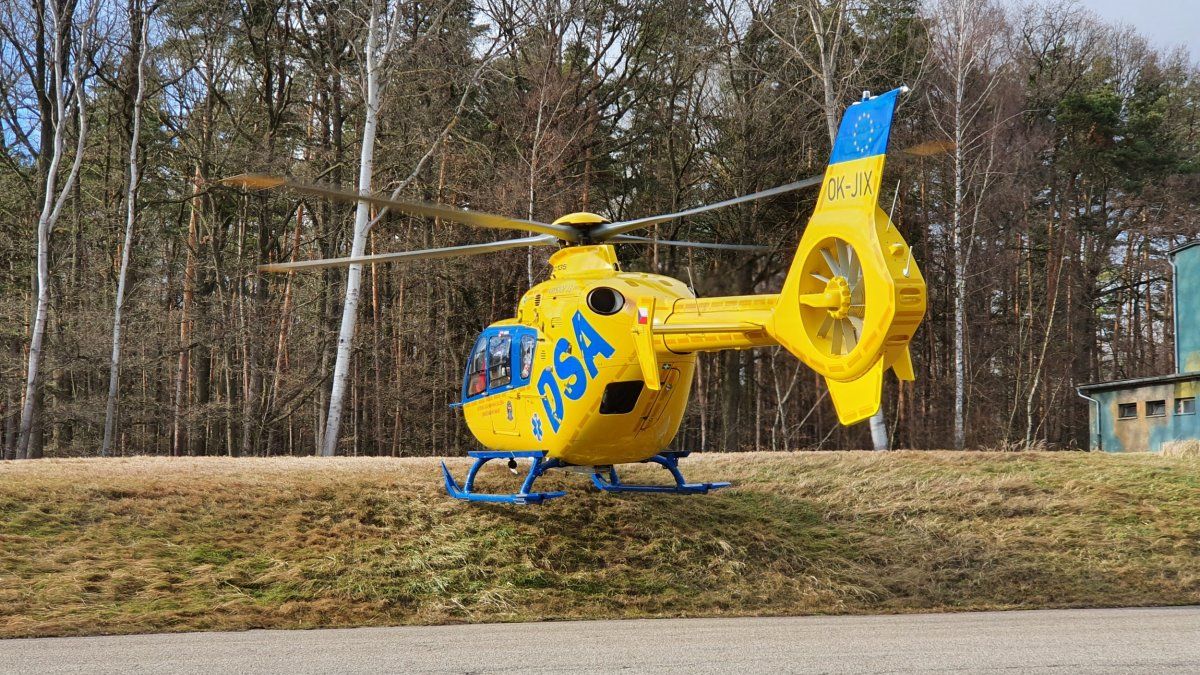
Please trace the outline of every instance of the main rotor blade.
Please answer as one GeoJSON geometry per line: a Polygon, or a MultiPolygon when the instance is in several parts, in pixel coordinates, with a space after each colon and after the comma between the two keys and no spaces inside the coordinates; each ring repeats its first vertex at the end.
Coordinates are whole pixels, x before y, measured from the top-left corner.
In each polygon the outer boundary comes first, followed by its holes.
{"type": "MultiPolygon", "coordinates": [[[[820,185],[824,177],[822,173],[801,180],[747,195],[673,213],[653,216],[601,225],[593,229],[589,234],[594,241],[605,241],[629,231],[654,225],[679,218],[724,208],[746,202],[758,200],[797,190],[820,185]]],[[[888,154],[915,157],[929,157],[938,155],[953,149],[954,143],[947,141],[928,141],[888,154]]]]}
{"type": "Polygon", "coordinates": [[[414,215],[441,218],[463,224],[481,228],[535,232],[553,236],[564,241],[575,242],[579,237],[576,229],[566,225],[558,225],[514,218],[480,211],[473,211],[423,202],[395,200],[375,195],[360,195],[354,191],[335,187],[304,183],[280,177],[257,174],[245,174],[220,180],[223,184],[237,186],[247,189],[287,188],[297,192],[344,202],[364,202],[414,215]]]}
{"type": "Polygon", "coordinates": [[[348,266],[357,263],[362,264],[383,263],[403,260],[432,259],[476,255],[529,246],[542,246],[556,243],[556,237],[552,235],[539,235],[535,236],[487,243],[475,244],[353,257],[334,258],[260,265],[257,269],[261,272],[274,273],[348,266]]]}
{"type": "Polygon", "coordinates": [[[753,201],[813,186],[819,185],[823,178],[822,174],[754,193],[673,213],[653,216],[632,220],[601,225],[593,229],[590,234],[593,240],[604,241],[629,231],[650,226],[682,217],[708,212],[746,202],[753,201]]]}
{"type": "Polygon", "coordinates": [[[760,252],[767,252],[773,249],[768,246],[741,244],[730,244],[666,240],[655,240],[651,238],[624,234],[618,234],[607,240],[617,243],[629,243],[652,244],[656,243],[662,245],[697,248],[760,252]]]}

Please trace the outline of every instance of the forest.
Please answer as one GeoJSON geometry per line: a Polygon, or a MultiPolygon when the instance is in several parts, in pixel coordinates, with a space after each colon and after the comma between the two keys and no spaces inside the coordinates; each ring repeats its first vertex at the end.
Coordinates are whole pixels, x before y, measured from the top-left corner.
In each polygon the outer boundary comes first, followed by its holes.
{"type": "MultiPolygon", "coordinates": [[[[548,274],[550,247],[276,276],[255,272],[259,264],[487,242],[506,234],[290,194],[229,188],[220,179],[252,171],[547,222],[580,209],[625,220],[727,199],[823,172],[841,111],[864,94],[909,85],[895,120],[890,153],[880,202],[912,245],[928,283],[927,318],[912,342],[916,382],[886,381],[882,415],[892,448],[1086,448],[1087,407],[1074,388],[1087,382],[1164,373],[1173,368],[1170,266],[1165,252],[1200,235],[1200,67],[1189,51],[1155,46],[1129,26],[1107,24],[1071,1],[881,0],[34,0],[0,3],[0,447],[5,459],[113,455],[454,455],[476,447],[454,404],[472,340],[490,322],[510,316],[523,292],[548,274]]],[[[840,427],[820,378],[778,348],[703,355],[677,448],[695,451],[871,448],[868,424],[840,427]]],[[[704,296],[777,292],[817,194],[801,191],[659,225],[642,233],[653,239],[762,244],[770,253],[687,249],[651,243],[618,246],[623,269],[675,275],[704,296]]]]}

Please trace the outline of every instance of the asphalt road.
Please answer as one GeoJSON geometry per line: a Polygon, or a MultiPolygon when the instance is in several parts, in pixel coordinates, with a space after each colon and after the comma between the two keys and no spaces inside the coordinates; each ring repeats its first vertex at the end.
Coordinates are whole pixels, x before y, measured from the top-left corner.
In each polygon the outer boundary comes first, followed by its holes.
{"type": "Polygon", "coordinates": [[[1200,607],[1174,608],[1066,610],[879,616],[604,621],[296,631],[263,631],[34,639],[0,641],[0,671],[22,673],[241,673],[248,672],[337,673],[396,672],[445,673],[517,672],[534,673],[595,672],[737,672],[906,673],[938,671],[965,672],[1200,672],[1200,607]]]}

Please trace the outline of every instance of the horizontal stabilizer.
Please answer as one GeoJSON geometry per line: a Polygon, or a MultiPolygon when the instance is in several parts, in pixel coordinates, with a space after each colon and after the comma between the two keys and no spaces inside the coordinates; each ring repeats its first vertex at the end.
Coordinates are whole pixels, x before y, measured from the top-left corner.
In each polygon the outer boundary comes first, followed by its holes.
{"type": "Polygon", "coordinates": [[[915,372],[912,361],[910,347],[906,346],[898,352],[891,366],[898,379],[902,381],[915,381],[915,372]]]}
{"type": "Polygon", "coordinates": [[[826,382],[841,425],[850,425],[868,419],[878,411],[881,403],[883,364],[882,359],[856,380],[840,381],[827,378],[826,382]]]}
{"type": "Polygon", "coordinates": [[[655,306],[655,299],[651,297],[639,298],[636,304],[637,316],[637,322],[634,326],[633,334],[637,357],[642,371],[646,389],[653,391],[660,390],[661,384],[658,369],[658,363],[653,343],[655,306]]]}

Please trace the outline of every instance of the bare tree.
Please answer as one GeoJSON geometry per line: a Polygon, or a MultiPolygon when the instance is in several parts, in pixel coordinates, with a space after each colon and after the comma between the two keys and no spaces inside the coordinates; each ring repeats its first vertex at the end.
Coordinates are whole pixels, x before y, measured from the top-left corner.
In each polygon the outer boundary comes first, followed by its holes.
{"type": "MultiPolygon", "coordinates": [[[[365,103],[364,123],[357,188],[359,194],[370,194],[374,170],[374,153],[379,113],[386,84],[383,75],[390,62],[400,58],[398,44],[404,33],[400,10],[391,8],[389,0],[372,0],[368,28],[363,51],[365,103]]],[[[362,264],[355,264],[348,267],[345,297],[339,334],[327,417],[321,447],[321,456],[335,456],[345,398],[349,382],[351,357],[362,283],[362,264]]],[[[392,191],[392,198],[396,197],[415,180],[429,160],[449,135],[467,104],[471,92],[482,77],[496,46],[495,41],[483,56],[466,87],[455,111],[437,138],[417,162],[409,176],[392,191]]],[[[350,257],[359,257],[365,253],[370,232],[383,216],[386,209],[372,216],[367,202],[359,202],[356,209],[350,257]]],[[[426,30],[408,45],[410,53],[422,38],[434,32],[448,9],[447,4],[434,16],[426,30]]]]}
{"type": "Polygon", "coordinates": [[[150,16],[155,7],[144,8],[132,1],[130,9],[130,30],[136,32],[136,37],[132,39],[130,53],[136,61],[134,80],[134,96],[128,160],[128,178],[126,194],[126,223],[114,307],[111,357],[110,361],[109,384],[101,456],[110,455],[116,422],[119,378],[120,374],[122,317],[137,213],[137,193],[140,179],[138,155],[141,132],[141,119],[145,96],[145,66],[148,48],[148,33],[150,16]]]}
{"type": "MultiPolygon", "coordinates": [[[[365,108],[357,187],[360,194],[370,194],[374,167],[374,152],[380,104],[380,72],[399,31],[399,26],[380,26],[386,19],[387,4],[381,8],[379,0],[373,0],[371,4],[363,53],[365,88],[365,108]]],[[[335,456],[337,447],[344,400],[348,382],[351,354],[356,326],[362,274],[362,264],[352,264],[348,269],[344,302],[323,445],[321,449],[322,456],[335,456]]],[[[370,212],[367,202],[359,202],[355,213],[353,237],[350,256],[361,257],[365,252],[369,232],[370,212]]]]}
{"type": "Polygon", "coordinates": [[[987,0],[941,0],[935,10],[936,21],[930,35],[932,57],[941,75],[930,79],[929,108],[941,132],[952,144],[953,197],[950,206],[950,239],[953,262],[954,360],[954,448],[964,448],[966,427],[967,325],[968,279],[976,232],[984,196],[993,178],[995,120],[988,114],[992,96],[1001,80],[996,70],[999,57],[999,31],[1003,24],[1003,15],[987,0]]]}
{"type": "Polygon", "coordinates": [[[789,52],[820,84],[820,99],[815,101],[823,112],[831,144],[836,136],[839,117],[848,93],[852,91],[862,66],[868,59],[856,58],[852,48],[851,0],[801,0],[797,6],[785,10],[777,20],[764,20],[763,25],[786,47],[789,52]],[[777,21],[782,28],[774,27],[777,21]]]}
{"type": "MultiPolygon", "coordinates": [[[[84,156],[88,130],[86,81],[89,75],[90,56],[97,46],[99,0],[92,0],[85,21],[77,23],[72,13],[78,9],[74,4],[64,6],[54,2],[36,8],[34,20],[40,23],[49,20],[51,47],[48,53],[32,55],[34,59],[46,59],[51,77],[52,116],[40,120],[40,130],[46,147],[45,135],[50,135],[50,155],[45,172],[42,192],[43,202],[37,225],[37,297],[27,359],[25,392],[18,435],[17,458],[30,458],[38,455],[41,449],[31,447],[40,370],[50,298],[50,255],[51,237],[66,202],[72,194],[84,156]],[[60,170],[67,153],[68,121],[73,117],[77,120],[75,149],[66,177],[60,182],[60,170]],[[42,17],[43,8],[48,16],[42,17]]],[[[14,43],[13,49],[28,50],[30,46],[14,43]]]]}

